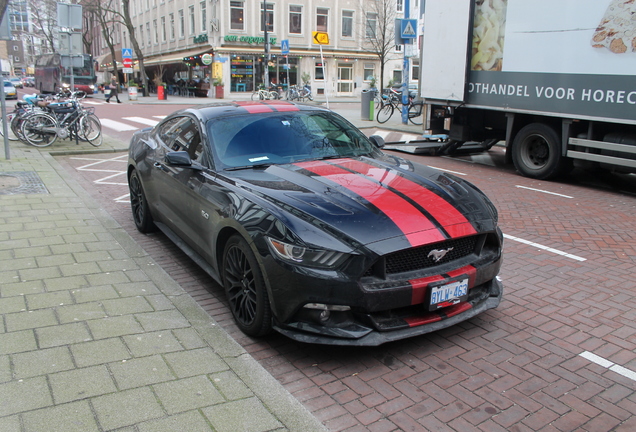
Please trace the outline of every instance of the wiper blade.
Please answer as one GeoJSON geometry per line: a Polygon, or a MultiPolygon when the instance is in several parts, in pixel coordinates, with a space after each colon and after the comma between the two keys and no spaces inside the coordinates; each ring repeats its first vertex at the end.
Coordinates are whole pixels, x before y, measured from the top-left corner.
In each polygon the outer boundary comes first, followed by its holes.
{"type": "Polygon", "coordinates": [[[263,163],[261,164],[248,165],[233,167],[228,167],[223,170],[228,171],[242,170],[251,169],[266,168],[272,165],[273,164],[267,163],[263,163]]]}

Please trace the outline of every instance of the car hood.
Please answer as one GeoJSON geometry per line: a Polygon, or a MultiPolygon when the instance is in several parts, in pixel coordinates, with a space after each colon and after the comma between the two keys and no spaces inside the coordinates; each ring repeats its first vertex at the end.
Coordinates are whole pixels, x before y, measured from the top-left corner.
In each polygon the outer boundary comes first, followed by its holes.
{"type": "Polygon", "coordinates": [[[398,158],[384,155],[383,159],[364,157],[300,162],[291,164],[270,166],[265,169],[253,169],[228,172],[235,182],[270,203],[270,210],[290,228],[306,241],[306,227],[295,227],[293,217],[285,217],[290,214],[305,221],[354,248],[361,246],[386,254],[387,249],[397,250],[469,235],[494,229],[496,224],[496,211],[488,199],[472,185],[448,174],[398,158]]]}

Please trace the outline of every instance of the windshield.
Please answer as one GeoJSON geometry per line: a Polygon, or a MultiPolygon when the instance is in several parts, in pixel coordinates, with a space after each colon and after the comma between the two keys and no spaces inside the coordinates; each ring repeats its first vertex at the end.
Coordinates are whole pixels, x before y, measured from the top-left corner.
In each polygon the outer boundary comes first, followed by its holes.
{"type": "Polygon", "coordinates": [[[297,161],[338,157],[352,157],[371,154],[376,150],[373,144],[358,130],[333,113],[321,112],[299,111],[257,115],[251,114],[219,118],[208,123],[208,133],[216,159],[228,168],[288,163],[297,161]]]}

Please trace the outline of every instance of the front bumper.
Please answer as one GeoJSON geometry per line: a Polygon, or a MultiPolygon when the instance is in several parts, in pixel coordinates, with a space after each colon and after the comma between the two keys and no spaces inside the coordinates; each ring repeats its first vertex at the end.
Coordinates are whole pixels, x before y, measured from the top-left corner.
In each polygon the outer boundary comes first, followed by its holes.
{"type": "Polygon", "coordinates": [[[503,287],[499,279],[495,278],[471,289],[472,294],[468,301],[433,312],[424,311],[424,305],[417,305],[383,314],[362,314],[350,313],[350,319],[340,317],[340,323],[336,326],[326,326],[306,321],[296,321],[284,324],[276,323],[273,329],[294,340],[307,343],[330,345],[365,346],[376,346],[386,343],[432,332],[449,327],[469,319],[489,309],[496,308],[501,301],[503,293],[503,287]],[[420,309],[421,313],[412,314],[416,308],[420,309]]]}

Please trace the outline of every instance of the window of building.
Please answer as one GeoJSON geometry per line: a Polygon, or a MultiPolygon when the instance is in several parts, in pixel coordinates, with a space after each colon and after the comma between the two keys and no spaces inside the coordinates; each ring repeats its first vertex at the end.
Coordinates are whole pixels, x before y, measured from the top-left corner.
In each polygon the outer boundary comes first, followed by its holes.
{"type": "Polygon", "coordinates": [[[393,83],[402,83],[402,70],[400,69],[398,70],[393,70],[393,83]]]}
{"type": "Polygon", "coordinates": [[[403,12],[404,9],[403,0],[396,0],[396,8],[397,12],[403,12]]]}
{"type": "Polygon", "coordinates": [[[194,36],[195,32],[195,23],[194,6],[192,5],[190,6],[189,7],[189,26],[190,24],[189,30],[189,34],[194,36]]]}
{"type": "Polygon", "coordinates": [[[138,32],[139,38],[139,42],[142,47],[144,46],[143,28],[143,26],[142,24],[139,28],[139,34],[138,32]]]}
{"type": "Polygon", "coordinates": [[[166,42],[167,38],[166,25],[166,21],[165,16],[162,16],[161,19],[161,28],[162,38],[162,42],[166,42]]]}
{"type": "Polygon", "coordinates": [[[375,65],[372,63],[365,63],[364,66],[363,78],[365,81],[369,81],[373,79],[375,76],[375,65]]]}
{"type": "Polygon", "coordinates": [[[315,65],[315,72],[314,74],[315,80],[324,80],[324,74],[323,63],[321,62],[316,62],[315,65]]]}
{"type": "Polygon", "coordinates": [[[233,30],[244,30],[244,3],[241,1],[230,1],[230,28],[233,30]]]}
{"type": "Polygon", "coordinates": [[[403,45],[395,45],[395,52],[403,52],[403,45]]]}
{"type": "Polygon", "coordinates": [[[179,23],[179,32],[180,38],[184,38],[185,34],[185,26],[184,11],[185,10],[181,9],[178,11],[179,23]]]}
{"type": "Polygon", "coordinates": [[[170,40],[174,40],[175,38],[175,26],[174,13],[170,13],[169,15],[170,23],[170,40]]]}
{"type": "Polygon", "coordinates": [[[316,30],[319,31],[328,32],[328,18],[329,10],[326,8],[317,8],[316,13],[316,30]]]}
{"type": "Polygon", "coordinates": [[[378,16],[377,13],[367,13],[366,26],[366,37],[369,38],[376,38],[377,20],[378,16]]]}
{"type": "Polygon", "coordinates": [[[302,34],[302,6],[298,5],[289,5],[289,34],[302,34]]]}
{"type": "Polygon", "coordinates": [[[150,27],[150,23],[146,23],[146,30],[147,36],[148,46],[151,46],[152,42],[150,27]]]}
{"type": "Polygon", "coordinates": [[[268,32],[274,32],[274,5],[271,3],[265,3],[265,12],[263,9],[263,3],[260,3],[261,11],[261,21],[260,25],[261,31],[265,31],[263,24],[263,14],[265,14],[265,20],[267,27],[268,32]]]}
{"type": "Polygon", "coordinates": [[[414,81],[419,81],[419,77],[420,71],[419,63],[414,62],[412,66],[411,75],[411,80],[414,81]]]}
{"type": "Polygon", "coordinates": [[[200,9],[201,27],[201,31],[202,33],[207,32],[207,18],[206,1],[208,0],[205,0],[200,2],[200,9]]]}
{"type": "Polygon", "coordinates": [[[157,44],[159,43],[158,30],[157,20],[155,18],[153,21],[154,39],[154,43],[157,44]]]}
{"type": "Polygon", "coordinates": [[[353,37],[353,22],[354,12],[352,11],[342,10],[342,37],[353,37]]]}

